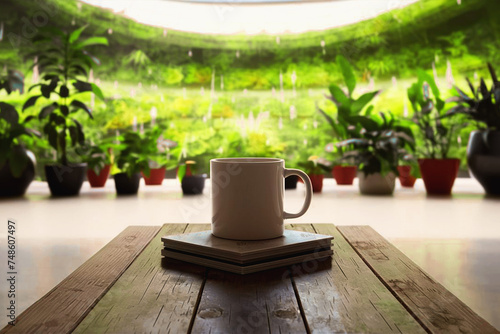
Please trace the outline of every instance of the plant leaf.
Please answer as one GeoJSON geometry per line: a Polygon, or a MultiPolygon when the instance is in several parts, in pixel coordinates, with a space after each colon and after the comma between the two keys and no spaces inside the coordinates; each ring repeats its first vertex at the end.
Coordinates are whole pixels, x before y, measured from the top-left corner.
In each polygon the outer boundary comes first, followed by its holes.
{"type": "Polygon", "coordinates": [[[91,110],[82,102],[77,100],[73,100],[71,103],[71,106],[75,107],[75,108],[84,110],[89,115],[92,120],[93,118],[93,116],[91,110]]]}
{"type": "Polygon", "coordinates": [[[354,75],[353,70],[350,64],[344,56],[340,55],[338,55],[336,59],[337,65],[339,66],[344,79],[345,85],[347,86],[349,93],[351,97],[353,93],[356,86],[356,79],[354,75]]]}
{"type": "Polygon", "coordinates": [[[39,97],[40,99],[41,95],[35,95],[37,96],[33,96],[28,99],[23,106],[23,111],[28,108],[34,105],[38,99],[39,97]]]}
{"type": "Polygon", "coordinates": [[[19,120],[19,115],[14,106],[4,102],[0,102],[0,118],[2,118],[10,124],[18,124],[19,120]]]}
{"type": "Polygon", "coordinates": [[[91,37],[87,39],[73,45],[73,48],[76,49],[81,49],[87,46],[98,45],[109,45],[107,38],[103,37],[91,37]]]}
{"type": "Polygon", "coordinates": [[[83,31],[86,27],[87,26],[82,26],[81,28],[77,29],[70,33],[69,37],[68,38],[68,42],[71,44],[78,40],[78,39],[83,31]]]}

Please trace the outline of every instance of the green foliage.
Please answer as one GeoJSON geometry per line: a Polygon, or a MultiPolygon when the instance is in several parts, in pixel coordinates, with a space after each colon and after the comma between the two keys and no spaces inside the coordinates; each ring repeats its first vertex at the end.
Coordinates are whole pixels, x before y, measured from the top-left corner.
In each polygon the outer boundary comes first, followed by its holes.
{"type": "MultiPolygon", "coordinates": [[[[337,65],[341,70],[345,86],[347,87],[348,93],[344,92],[341,87],[333,83],[329,87],[330,94],[327,98],[335,104],[337,111],[335,119],[319,107],[318,110],[332,128],[333,136],[336,140],[345,140],[351,138],[356,134],[355,129],[352,125],[356,117],[361,114],[369,115],[373,109],[369,104],[380,91],[376,91],[363,94],[356,99],[353,95],[356,87],[356,81],[352,67],[344,57],[339,55],[337,58],[337,65]]],[[[338,147],[340,155],[345,150],[349,150],[349,145],[338,147]]]]}
{"type": "Polygon", "coordinates": [[[475,89],[470,80],[466,78],[469,87],[472,93],[472,97],[470,97],[459,88],[456,85],[455,88],[459,95],[447,100],[450,102],[456,102],[459,104],[448,111],[447,115],[464,115],[477,123],[477,128],[482,129],[485,125],[488,130],[500,130],[500,83],[493,67],[489,62],[488,66],[492,81],[492,86],[489,90],[483,78],[481,79],[479,88],[475,89]]]}
{"type": "Polygon", "coordinates": [[[73,147],[83,144],[85,139],[82,124],[73,116],[77,111],[84,111],[93,119],[92,111],[86,104],[74,97],[79,94],[90,91],[103,100],[103,95],[99,87],[93,83],[86,82],[86,78],[94,63],[99,63],[98,59],[83,48],[94,45],[107,45],[107,39],[100,37],[92,37],[85,39],[80,38],[85,26],[68,33],[56,28],[44,28],[36,38],[37,42],[31,55],[35,55],[39,58],[35,65],[39,67],[42,78],[42,83],[31,86],[29,90],[38,89],[40,94],[32,96],[24,103],[23,110],[35,105],[38,99],[42,97],[50,102],[39,111],[38,118],[46,123],[42,130],[48,138],[50,144],[56,151],[60,153],[59,162],[64,165],[68,165],[68,157],[67,150],[69,140],[73,147]],[[52,100],[51,96],[57,96],[57,101],[52,100]]]}
{"type": "Polygon", "coordinates": [[[143,171],[146,176],[149,176],[150,172],[149,161],[149,156],[144,148],[143,149],[144,140],[138,132],[134,131],[128,131],[117,138],[119,143],[114,146],[114,150],[116,158],[116,166],[120,172],[126,173],[130,177],[134,174],[143,171]]]}
{"type": "Polygon", "coordinates": [[[377,173],[385,174],[392,172],[398,175],[397,169],[399,157],[403,155],[407,154],[406,147],[414,148],[414,138],[411,129],[397,123],[395,117],[390,113],[379,113],[380,117],[372,116],[359,116],[355,118],[355,127],[360,129],[357,137],[342,141],[337,144],[340,146],[347,146],[351,145],[355,148],[351,151],[344,153],[343,160],[354,161],[362,172],[366,175],[377,173]]]}
{"type": "Polygon", "coordinates": [[[308,161],[302,161],[297,163],[298,167],[302,169],[306,174],[311,175],[321,175],[325,173],[325,172],[330,173],[332,168],[325,164],[327,163],[327,162],[317,156],[311,156],[306,160],[308,161]]]}
{"type": "Polygon", "coordinates": [[[446,159],[459,130],[464,127],[464,123],[458,119],[446,118],[445,101],[441,99],[439,90],[432,76],[420,69],[418,75],[418,81],[411,86],[408,90],[408,98],[411,103],[413,110],[413,114],[412,121],[418,126],[420,135],[424,144],[420,154],[424,157],[434,159],[446,159]]]}
{"type": "Polygon", "coordinates": [[[136,50],[134,51],[133,51],[129,54],[123,59],[123,63],[127,65],[132,65],[136,70],[139,68],[144,67],[151,62],[150,58],[141,50],[136,50]]]}
{"type": "Polygon", "coordinates": [[[77,153],[81,156],[83,161],[87,163],[87,167],[92,170],[97,174],[107,165],[111,165],[111,151],[114,145],[112,138],[106,138],[95,144],[87,142],[83,145],[77,149],[77,153]]]}
{"type": "MultiPolygon", "coordinates": [[[[39,137],[40,135],[38,131],[28,128],[27,125],[34,117],[28,116],[21,120],[18,112],[14,106],[4,102],[0,102],[0,170],[8,161],[11,174],[15,177],[20,177],[27,165],[29,159],[24,150],[20,149],[20,146],[24,146],[21,138],[24,136],[28,137],[35,136],[39,137]]],[[[13,71],[8,71],[6,76],[0,76],[0,93],[3,88],[9,95],[12,91],[14,82],[18,82],[13,71]]]]}

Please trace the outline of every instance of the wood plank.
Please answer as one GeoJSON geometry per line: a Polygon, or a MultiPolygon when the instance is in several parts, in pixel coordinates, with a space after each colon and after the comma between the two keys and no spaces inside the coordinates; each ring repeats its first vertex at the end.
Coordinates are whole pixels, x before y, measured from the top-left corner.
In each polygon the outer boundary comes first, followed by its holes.
{"type": "Polygon", "coordinates": [[[91,308],[95,305],[136,258],[157,233],[161,227],[153,226],[132,226],[127,228],[48,293],[30,307],[18,317],[15,326],[6,326],[0,333],[70,333],[89,312],[91,308]]]}
{"type": "Polygon", "coordinates": [[[334,254],[331,260],[325,261],[313,261],[299,265],[293,266],[291,270],[294,282],[311,333],[332,333],[337,332],[360,333],[426,333],[423,329],[379,280],[340,234],[332,224],[298,225],[293,224],[286,227],[291,229],[330,235],[334,236],[333,244],[334,254]]]}
{"type": "Polygon", "coordinates": [[[189,329],[192,316],[196,306],[199,293],[202,287],[206,270],[205,268],[174,260],[166,260],[161,258],[161,249],[163,245],[161,241],[161,236],[208,229],[208,225],[165,224],[154,239],[76,329],[74,333],[129,333],[134,332],[141,333],[145,332],[150,333],[186,333],[189,329]]]}
{"type": "Polygon", "coordinates": [[[384,283],[430,332],[437,333],[500,333],[496,329],[475,313],[466,305],[444,287],[433,279],[412,261],[395,247],[369,226],[343,226],[338,228],[347,240],[384,283]]]}
{"type": "Polygon", "coordinates": [[[299,312],[299,308],[289,276],[287,268],[279,268],[258,273],[243,275],[234,274],[213,269],[209,270],[198,310],[192,329],[192,333],[305,333],[306,329],[299,312]]]}

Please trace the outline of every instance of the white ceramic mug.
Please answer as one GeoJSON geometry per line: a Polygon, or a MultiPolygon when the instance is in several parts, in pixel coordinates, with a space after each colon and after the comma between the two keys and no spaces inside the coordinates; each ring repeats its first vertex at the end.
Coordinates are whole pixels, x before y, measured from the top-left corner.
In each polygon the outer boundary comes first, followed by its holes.
{"type": "Polygon", "coordinates": [[[303,171],[295,169],[286,169],[284,160],[271,158],[224,158],[211,160],[212,208],[212,232],[214,236],[223,238],[241,240],[258,240],[275,238],[283,235],[284,229],[284,219],[295,218],[302,216],[310,206],[312,195],[312,187],[309,177],[303,171]],[[306,187],[306,195],[304,204],[299,213],[288,213],[284,211],[284,178],[291,175],[297,175],[303,180],[306,187]]]}

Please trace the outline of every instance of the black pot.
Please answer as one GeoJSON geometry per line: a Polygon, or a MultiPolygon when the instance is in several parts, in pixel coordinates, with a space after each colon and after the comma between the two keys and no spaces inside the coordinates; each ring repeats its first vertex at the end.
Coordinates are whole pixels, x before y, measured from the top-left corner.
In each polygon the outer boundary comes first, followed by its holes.
{"type": "Polygon", "coordinates": [[[26,167],[20,176],[16,178],[11,172],[9,164],[9,160],[6,161],[2,168],[0,168],[0,197],[9,197],[20,196],[24,195],[28,187],[33,180],[35,175],[35,163],[27,153],[27,151],[23,148],[19,146],[14,148],[18,154],[22,154],[27,156],[28,160],[26,167]]]}
{"type": "Polygon", "coordinates": [[[195,175],[191,176],[184,176],[181,183],[183,194],[189,195],[200,194],[203,192],[205,181],[206,176],[204,175],[195,175]]]}
{"type": "Polygon", "coordinates": [[[469,168],[471,173],[479,182],[483,187],[488,195],[500,195],[500,131],[475,131],[471,133],[467,150],[467,159],[469,168]]]}
{"type": "Polygon", "coordinates": [[[127,173],[117,173],[119,174],[114,174],[114,178],[116,191],[118,195],[128,195],[137,194],[139,187],[141,175],[140,173],[134,173],[130,178],[127,173]]]}
{"type": "Polygon", "coordinates": [[[74,164],[66,166],[62,165],[45,165],[45,171],[46,179],[48,183],[50,191],[53,196],[73,196],[78,195],[85,179],[87,166],[86,162],[81,164],[74,164]]]}
{"type": "Polygon", "coordinates": [[[296,189],[298,180],[298,176],[296,175],[291,175],[285,178],[285,189],[296,189]]]}

